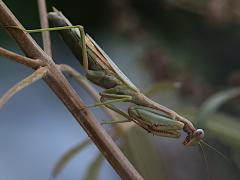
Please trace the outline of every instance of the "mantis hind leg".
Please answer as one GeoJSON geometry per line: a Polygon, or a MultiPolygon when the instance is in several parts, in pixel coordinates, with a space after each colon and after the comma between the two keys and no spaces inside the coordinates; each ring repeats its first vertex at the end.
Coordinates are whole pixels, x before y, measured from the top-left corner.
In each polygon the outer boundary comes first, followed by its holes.
{"type": "Polygon", "coordinates": [[[115,105],[111,105],[107,104],[109,105],[105,105],[106,107],[121,115],[126,118],[125,120],[113,121],[100,123],[103,124],[113,124],[120,123],[131,122],[132,120],[129,115],[120,109],[114,106],[115,105]]]}
{"type": "MultiPolygon", "coordinates": [[[[116,107],[112,104],[105,104],[106,107],[119,114],[126,118],[125,120],[116,121],[112,122],[107,122],[105,123],[105,122],[101,124],[106,124],[120,123],[131,122],[132,120],[130,116],[128,115],[129,114],[120,109],[116,107]]],[[[101,97],[100,101],[101,100],[104,104],[104,102],[106,99],[105,97],[101,97]]],[[[123,100],[123,98],[121,99],[114,99],[117,100],[123,100]]],[[[124,96],[126,97],[124,98],[130,98],[128,97],[124,96]]],[[[109,100],[107,103],[110,102],[109,100]]]]}
{"type": "MultiPolygon", "coordinates": [[[[70,29],[78,29],[81,37],[81,41],[83,42],[79,42],[82,47],[83,66],[86,71],[88,71],[88,65],[87,48],[85,38],[85,34],[83,26],[79,25],[75,25],[73,26],[69,26],[57,27],[49,28],[37,29],[29,30],[21,29],[20,30],[30,33],[40,32],[51,31],[56,31],[70,29]]],[[[14,28],[18,29],[20,28],[15,27],[11,27],[14,28]]]]}

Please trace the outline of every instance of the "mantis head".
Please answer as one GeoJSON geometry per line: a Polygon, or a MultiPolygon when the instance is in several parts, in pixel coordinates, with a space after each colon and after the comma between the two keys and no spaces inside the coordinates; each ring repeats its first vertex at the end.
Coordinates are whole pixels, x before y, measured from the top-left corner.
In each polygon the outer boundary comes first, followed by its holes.
{"type": "Polygon", "coordinates": [[[186,146],[193,146],[200,143],[204,137],[204,130],[202,129],[198,129],[194,131],[192,135],[189,134],[186,138],[184,142],[182,143],[186,146]]]}

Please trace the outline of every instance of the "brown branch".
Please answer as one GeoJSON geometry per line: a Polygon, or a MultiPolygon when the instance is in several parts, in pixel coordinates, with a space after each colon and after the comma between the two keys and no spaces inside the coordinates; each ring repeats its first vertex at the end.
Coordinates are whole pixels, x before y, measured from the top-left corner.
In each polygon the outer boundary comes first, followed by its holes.
{"type": "MultiPolygon", "coordinates": [[[[17,43],[26,55],[27,57],[35,59],[41,59],[46,62],[49,74],[44,79],[49,86],[61,100],[79,123],[106,158],[122,179],[143,179],[139,173],[135,169],[124,155],[119,149],[109,135],[105,131],[102,127],[95,119],[88,109],[81,109],[85,107],[80,98],[70,85],[53,61],[37,44],[31,37],[30,35],[20,30],[16,29],[7,28],[7,30],[17,43]]],[[[16,26],[22,29],[22,26],[11,12],[4,3],[0,0],[0,23],[4,26],[16,26]]]]}
{"type": "Polygon", "coordinates": [[[43,62],[43,61],[39,59],[34,59],[36,60],[26,57],[25,57],[21,55],[17,54],[13,52],[0,47],[0,55],[1,55],[9,59],[13,60],[17,62],[25,65],[34,69],[38,68],[42,66],[44,66],[47,64],[43,62]]]}
{"type": "MultiPolygon", "coordinates": [[[[38,5],[39,13],[41,24],[41,28],[48,28],[49,26],[47,12],[46,4],[45,0],[38,0],[38,5]]],[[[50,35],[49,31],[44,31],[46,32],[42,32],[43,48],[46,53],[51,57],[52,57],[51,44],[50,35]]]]}

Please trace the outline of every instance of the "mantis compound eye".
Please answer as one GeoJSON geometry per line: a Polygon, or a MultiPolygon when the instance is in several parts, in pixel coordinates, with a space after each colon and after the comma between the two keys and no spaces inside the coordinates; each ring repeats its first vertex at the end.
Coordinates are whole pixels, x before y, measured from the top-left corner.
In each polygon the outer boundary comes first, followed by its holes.
{"type": "Polygon", "coordinates": [[[184,145],[188,146],[192,146],[198,144],[204,137],[204,130],[202,129],[198,129],[194,131],[192,135],[188,135],[183,143],[184,145]]]}
{"type": "Polygon", "coordinates": [[[197,129],[194,133],[194,135],[193,135],[196,139],[201,140],[204,138],[204,130],[202,129],[197,129]]]}

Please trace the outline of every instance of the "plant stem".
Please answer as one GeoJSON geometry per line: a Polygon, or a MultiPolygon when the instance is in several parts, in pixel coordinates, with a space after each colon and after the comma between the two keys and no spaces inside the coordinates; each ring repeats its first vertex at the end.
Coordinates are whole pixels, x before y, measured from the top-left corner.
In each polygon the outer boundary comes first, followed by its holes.
{"type": "MultiPolygon", "coordinates": [[[[38,5],[40,20],[42,29],[43,28],[48,28],[49,26],[47,12],[46,4],[45,0],[38,0],[38,5]]],[[[46,53],[51,57],[52,57],[51,45],[50,34],[47,30],[46,32],[42,32],[43,48],[46,53]]]]}
{"type": "Polygon", "coordinates": [[[34,60],[30,58],[22,56],[13,52],[0,47],[0,55],[1,55],[9,59],[13,60],[17,62],[25,65],[34,69],[37,68],[39,68],[41,66],[45,66],[45,64],[42,60],[38,59],[34,59],[34,60]]]}

